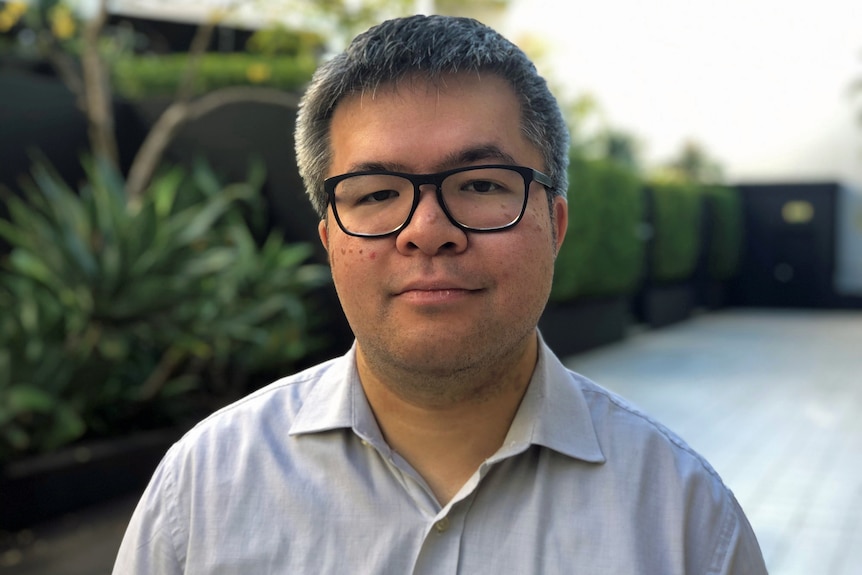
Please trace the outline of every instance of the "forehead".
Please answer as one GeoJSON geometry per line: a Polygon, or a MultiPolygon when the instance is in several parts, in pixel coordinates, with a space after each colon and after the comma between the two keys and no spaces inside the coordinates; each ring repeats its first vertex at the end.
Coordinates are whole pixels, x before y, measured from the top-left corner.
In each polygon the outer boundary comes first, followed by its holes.
{"type": "Polygon", "coordinates": [[[494,74],[452,74],[433,81],[414,76],[396,83],[383,85],[373,92],[352,94],[340,101],[333,113],[331,128],[332,162],[328,176],[374,167],[404,171],[430,171],[453,167],[459,163],[484,160],[464,158],[465,150],[489,150],[492,154],[488,157],[503,162],[527,164],[541,169],[539,152],[524,136],[521,129],[521,105],[511,85],[504,79],[494,74]]]}

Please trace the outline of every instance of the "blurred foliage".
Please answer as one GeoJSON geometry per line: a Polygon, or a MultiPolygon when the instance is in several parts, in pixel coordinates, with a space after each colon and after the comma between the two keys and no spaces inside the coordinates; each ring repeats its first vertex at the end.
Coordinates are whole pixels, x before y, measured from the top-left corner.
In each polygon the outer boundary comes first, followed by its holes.
{"type": "MultiPolygon", "coordinates": [[[[857,119],[859,123],[860,127],[862,127],[862,70],[857,72],[858,75],[851,82],[849,86],[849,95],[859,107],[857,114],[857,119]]],[[[859,63],[862,64],[862,49],[859,53],[859,63]]]]}
{"type": "Polygon", "coordinates": [[[434,7],[436,13],[454,16],[467,17],[473,18],[491,24],[503,18],[507,9],[511,3],[510,0],[435,0],[434,7]]]}
{"type": "Polygon", "coordinates": [[[316,330],[324,318],[312,306],[315,289],[331,280],[327,267],[305,263],[312,250],[308,244],[286,245],[277,234],[255,239],[254,229],[263,221],[259,188],[264,176],[261,166],[251,168],[247,183],[223,185],[213,171],[200,162],[189,172],[178,167],[162,170],[139,205],[127,204],[120,175],[106,165],[87,165],[89,180],[75,193],[43,163],[34,164],[32,179],[18,195],[4,192],[10,219],[0,221],[0,236],[13,247],[0,262],[0,388],[0,461],[29,453],[51,450],[83,437],[119,435],[132,430],[174,423],[188,417],[194,419],[248,392],[259,374],[293,371],[295,364],[324,343],[316,330]]]}
{"type": "Polygon", "coordinates": [[[8,56],[13,55],[27,59],[40,59],[52,52],[63,52],[76,55],[80,54],[82,47],[81,37],[84,24],[70,2],[62,0],[32,0],[28,2],[15,1],[6,3],[0,6],[0,55],[8,56]]]}
{"type": "Polygon", "coordinates": [[[316,0],[312,3],[305,0],[282,0],[282,9],[291,10],[303,25],[303,29],[314,29],[314,23],[326,22],[331,33],[328,37],[331,50],[340,51],[358,34],[389,18],[409,15],[414,8],[415,0],[364,0],[360,2],[353,0],[316,0]]]}
{"type": "Polygon", "coordinates": [[[584,159],[607,159],[623,166],[632,171],[640,171],[641,162],[641,143],[633,134],[610,125],[600,104],[591,94],[583,94],[572,100],[561,104],[570,131],[573,156],[584,159]]]}
{"type": "Polygon", "coordinates": [[[682,145],[676,156],[657,169],[653,175],[654,179],[679,182],[689,182],[703,185],[720,183],[723,179],[723,169],[720,163],[712,158],[703,145],[694,140],[687,140],[682,145]]]}
{"type": "Polygon", "coordinates": [[[691,278],[694,272],[700,252],[701,195],[699,186],[693,183],[673,182],[659,182],[653,181],[648,187],[652,200],[654,236],[653,238],[651,258],[653,279],[659,283],[681,281],[691,278]]]}
{"type": "Polygon", "coordinates": [[[744,240],[744,231],[741,198],[738,190],[732,187],[717,185],[708,185],[703,188],[705,200],[710,203],[712,216],[711,223],[708,260],[708,270],[710,278],[720,281],[727,281],[736,275],[740,264],[741,252],[744,240]]]}
{"type": "Polygon", "coordinates": [[[245,44],[248,52],[270,57],[282,56],[303,57],[320,53],[324,46],[324,40],[321,35],[308,31],[294,30],[282,25],[276,25],[256,31],[245,44]]]}
{"type": "Polygon", "coordinates": [[[621,164],[607,160],[585,160],[574,156],[570,164],[570,184],[568,196],[569,214],[569,226],[565,240],[557,258],[551,301],[564,302],[583,297],[611,296],[632,293],[636,287],[642,273],[643,261],[643,245],[636,232],[643,217],[641,183],[635,172],[621,164]]]}
{"type": "MultiPolygon", "coordinates": [[[[703,145],[693,140],[685,141],[676,156],[650,175],[650,181],[660,187],[673,188],[677,192],[659,192],[667,194],[688,195],[687,203],[695,203],[694,197],[698,196],[712,217],[708,222],[710,229],[696,231],[707,235],[709,253],[694,255],[706,257],[708,276],[719,281],[725,281],[737,274],[743,241],[742,205],[738,190],[722,183],[724,176],[720,163],[712,158],[703,145]]],[[[666,245],[661,247],[661,266],[656,268],[657,278],[667,280],[687,275],[685,263],[691,256],[688,244],[672,248],[666,245]],[[673,251],[677,252],[676,257],[669,254],[673,251]],[[671,277],[661,277],[663,273],[671,277]]],[[[697,214],[698,226],[701,221],[699,216],[701,207],[685,206],[683,199],[664,199],[663,210],[697,214]]],[[[672,241],[687,242],[693,230],[664,231],[656,229],[657,236],[661,236],[666,244],[671,236],[680,238],[672,241]]]]}
{"type": "Polygon", "coordinates": [[[555,51],[546,38],[538,34],[528,33],[517,38],[516,43],[528,56],[548,83],[549,87],[556,97],[569,130],[571,153],[572,157],[584,160],[599,160],[606,159],[621,164],[631,170],[640,171],[642,160],[642,144],[634,134],[612,125],[598,99],[592,94],[586,91],[572,96],[556,75],[560,67],[554,65],[551,57],[555,51]]]}
{"type": "Polygon", "coordinates": [[[18,27],[36,29],[47,29],[59,40],[70,40],[79,30],[80,26],[77,18],[69,5],[61,0],[40,0],[27,2],[19,1],[6,2],[0,8],[0,33],[7,33],[18,27]]]}
{"type": "MultiPolygon", "coordinates": [[[[310,79],[316,66],[316,58],[312,55],[266,57],[256,54],[234,53],[206,53],[201,56],[194,82],[194,94],[201,94],[223,87],[245,85],[263,85],[289,91],[300,91],[310,79]]],[[[130,99],[138,99],[146,97],[172,96],[177,93],[188,65],[189,56],[183,53],[166,55],[128,56],[115,59],[112,64],[112,77],[118,94],[130,99]]]]}
{"type": "Polygon", "coordinates": [[[26,13],[28,8],[28,4],[21,1],[12,1],[0,6],[0,33],[6,33],[13,29],[21,20],[26,13]]]}

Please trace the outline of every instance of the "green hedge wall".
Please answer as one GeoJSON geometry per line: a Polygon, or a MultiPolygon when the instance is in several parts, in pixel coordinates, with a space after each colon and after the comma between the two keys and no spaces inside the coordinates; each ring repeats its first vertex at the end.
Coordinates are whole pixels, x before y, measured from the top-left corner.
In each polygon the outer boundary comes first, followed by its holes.
{"type": "Polygon", "coordinates": [[[652,193],[654,237],[650,256],[652,264],[652,279],[660,284],[681,281],[691,278],[695,270],[700,250],[700,227],[702,194],[699,187],[693,184],[673,183],[651,183],[648,190],[652,193]]]}
{"type": "MultiPolygon", "coordinates": [[[[289,56],[270,56],[242,53],[207,53],[202,55],[195,83],[195,93],[200,94],[222,87],[247,85],[273,87],[290,91],[301,89],[310,79],[317,64],[316,59],[312,55],[289,56]]],[[[176,94],[188,62],[188,54],[176,54],[152,56],[126,56],[116,59],[112,64],[112,74],[113,82],[118,93],[128,99],[138,99],[146,97],[172,96],[176,94]]]]}
{"type": "Polygon", "coordinates": [[[559,303],[572,301],[580,298],[631,294],[638,284],[643,268],[643,245],[637,236],[637,229],[643,217],[643,206],[640,180],[634,172],[606,160],[592,161],[572,159],[569,172],[570,184],[568,193],[569,225],[566,237],[557,259],[550,301],[559,303]]]}
{"type": "Polygon", "coordinates": [[[725,186],[714,185],[704,187],[703,192],[707,200],[711,203],[713,217],[710,232],[710,251],[708,255],[708,270],[710,278],[719,281],[727,281],[736,275],[739,266],[743,241],[743,223],[741,199],[737,189],[725,186]]]}

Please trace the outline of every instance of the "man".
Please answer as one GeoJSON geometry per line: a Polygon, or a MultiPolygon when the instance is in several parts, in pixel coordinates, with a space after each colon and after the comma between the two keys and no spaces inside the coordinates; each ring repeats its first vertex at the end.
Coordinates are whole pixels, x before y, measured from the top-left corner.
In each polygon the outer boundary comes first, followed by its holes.
{"type": "Polygon", "coordinates": [[[541,340],[536,326],[550,291],[555,255],[565,237],[568,139],[558,105],[524,53],[496,33],[473,20],[416,16],[386,22],[358,37],[344,53],[320,67],[302,101],[295,143],[302,177],[321,219],[318,233],[329,255],[336,290],[357,341],[347,355],[275,383],[204,420],[166,454],[133,516],[116,563],[115,574],[418,573],[763,574],[765,570],[756,539],[736,500],[709,465],[674,435],[604,389],[567,370],[541,340]]]}

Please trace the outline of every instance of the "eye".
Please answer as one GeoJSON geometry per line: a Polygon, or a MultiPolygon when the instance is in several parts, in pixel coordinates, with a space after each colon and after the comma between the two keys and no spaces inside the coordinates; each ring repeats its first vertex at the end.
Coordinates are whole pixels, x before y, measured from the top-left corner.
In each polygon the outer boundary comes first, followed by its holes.
{"type": "Polygon", "coordinates": [[[460,189],[465,192],[472,192],[480,194],[486,194],[496,192],[503,192],[508,191],[506,187],[496,182],[489,180],[473,180],[465,182],[460,189]]]}
{"type": "Polygon", "coordinates": [[[512,188],[504,183],[499,181],[491,180],[470,180],[461,185],[461,192],[471,192],[478,195],[497,194],[504,194],[510,192],[512,188]]]}
{"type": "Polygon", "coordinates": [[[357,202],[357,204],[369,204],[387,202],[385,201],[397,198],[399,195],[398,191],[390,189],[384,189],[369,193],[361,197],[357,202]]]}

